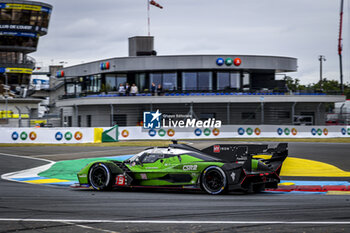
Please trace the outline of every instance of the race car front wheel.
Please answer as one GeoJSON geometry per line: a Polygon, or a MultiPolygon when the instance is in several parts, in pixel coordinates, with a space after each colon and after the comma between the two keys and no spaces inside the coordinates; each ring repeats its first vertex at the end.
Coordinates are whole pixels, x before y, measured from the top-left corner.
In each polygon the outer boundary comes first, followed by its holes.
{"type": "Polygon", "coordinates": [[[201,185],[202,187],[207,193],[212,194],[219,194],[224,192],[226,188],[227,180],[225,172],[219,167],[215,166],[210,166],[203,171],[201,178],[201,185]]]}
{"type": "Polygon", "coordinates": [[[89,171],[89,182],[92,187],[96,190],[107,190],[111,189],[112,184],[111,179],[111,174],[110,170],[105,164],[101,163],[97,163],[93,165],[92,166],[89,171]]]}

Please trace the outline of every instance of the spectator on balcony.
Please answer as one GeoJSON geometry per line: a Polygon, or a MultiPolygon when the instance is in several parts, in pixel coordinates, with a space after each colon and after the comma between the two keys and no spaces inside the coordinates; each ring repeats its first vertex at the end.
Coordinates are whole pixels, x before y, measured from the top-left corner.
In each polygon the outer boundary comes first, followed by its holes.
{"type": "Polygon", "coordinates": [[[163,95],[162,88],[161,84],[158,84],[157,89],[157,95],[159,96],[163,95]]]}
{"type": "Polygon", "coordinates": [[[130,87],[129,83],[126,83],[125,86],[125,92],[128,97],[130,92],[130,87]]]}
{"type": "Polygon", "coordinates": [[[118,89],[119,96],[124,96],[125,94],[125,88],[123,84],[121,82],[118,89]]]}
{"type": "Polygon", "coordinates": [[[152,82],[151,86],[151,90],[152,96],[154,96],[156,92],[157,87],[156,87],[155,83],[152,82]]]}
{"type": "Polygon", "coordinates": [[[138,92],[138,86],[137,88],[136,84],[132,84],[131,89],[130,87],[130,92],[132,96],[136,96],[136,95],[138,92]]]}

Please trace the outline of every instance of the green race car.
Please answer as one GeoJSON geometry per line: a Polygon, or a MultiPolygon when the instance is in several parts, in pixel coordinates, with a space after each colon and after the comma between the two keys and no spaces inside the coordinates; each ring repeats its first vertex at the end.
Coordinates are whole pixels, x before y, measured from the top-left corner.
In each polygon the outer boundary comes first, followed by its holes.
{"type": "Polygon", "coordinates": [[[83,187],[91,187],[96,190],[109,190],[113,188],[121,188],[125,187],[134,188],[140,187],[173,188],[189,188],[200,189],[210,194],[218,194],[228,191],[260,192],[268,188],[276,188],[280,180],[279,175],[283,161],[288,155],[287,143],[281,143],[275,148],[270,148],[266,145],[243,144],[230,144],[214,145],[202,150],[183,144],[177,144],[176,141],[165,148],[150,148],[143,151],[122,162],[113,160],[103,160],[90,163],[77,174],[79,181],[79,185],[83,187]]]}

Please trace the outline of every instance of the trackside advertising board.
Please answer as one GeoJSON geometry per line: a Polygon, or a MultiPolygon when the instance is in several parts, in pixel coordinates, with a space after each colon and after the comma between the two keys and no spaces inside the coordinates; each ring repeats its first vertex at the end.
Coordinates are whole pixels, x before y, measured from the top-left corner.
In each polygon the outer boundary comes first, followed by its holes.
{"type": "Polygon", "coordinates": [[[226,138],[325,138],[346,137],[350,137],[350,126],[304,126],[282,125],[223,125],[220,127],[192,127],[188,128],[172,127],[154,129],[156,128],[147,129],[140,127],[119,127],[119,140],[155,139],[203,139],[226,138]]]}
{"type": "Polygon", "coordinates": [[[183,127],[154,128],[146,129],[140,126],[136,127],[119,127],[117,132],[115,127],[85,128],[1,128],[0,139],[0,143],[88,143],[101,142],[102,135],[111,136],[115,140],[144,140],[194,139],[237,138],[323,138],[350,137],[350,126],[313,126],[273,125],[223,125],[220,127],[199,127],[181,128],[183,127]]]}
{"type": "Polygon", "coordinates": [[[75,128],[70,128],[1,128],[0,143],[85,143],[94,142],[94,128],[75,128]]]}

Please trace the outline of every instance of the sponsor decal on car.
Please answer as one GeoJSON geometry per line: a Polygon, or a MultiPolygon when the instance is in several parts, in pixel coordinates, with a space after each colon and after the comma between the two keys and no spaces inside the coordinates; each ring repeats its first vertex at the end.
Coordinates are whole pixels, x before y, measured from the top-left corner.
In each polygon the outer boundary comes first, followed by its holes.
{"type": "Polygon", "coordinates": [[[232,180],[235,181],[235,173],[233,172],[232,171],[231,176],[232,180]]]}
{"type": "Polygon", "coordinates": [[[141,175],[140,173],[141,179],[146,180],[147,180],[147,175],[145,173],[141,173],[141,175]]]}
{"type": "Polygon", "coordinates": [[[213,152],[216,153],[220,153],[220,146],[218,145],[214,145],[213,148],[213,152]]]}
{"type": "Polygon", "coordinates": [[[197,169],[197,165],[184,165],[183,168],[184,171],[196,171],[197,169]]]}

